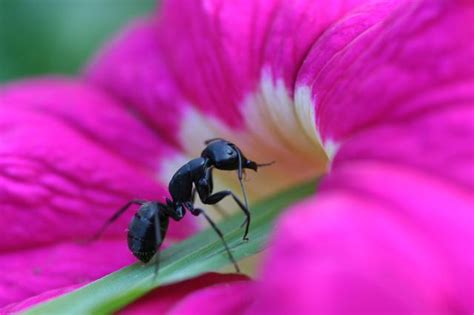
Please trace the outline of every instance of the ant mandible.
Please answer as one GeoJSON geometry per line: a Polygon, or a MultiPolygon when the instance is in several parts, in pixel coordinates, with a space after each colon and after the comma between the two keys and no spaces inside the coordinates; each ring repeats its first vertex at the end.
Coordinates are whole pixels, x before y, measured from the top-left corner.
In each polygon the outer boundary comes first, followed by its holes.
{"type": "MultiPolygon", "coordinates": [[[[187,210],[195,216],[203,215],[222,241],[230,259],[237,272],[241,272],[220,230],[204,210],[194,206],[196,190],[201,201],[205,204],[213,205],[230,195],[247,217],[241,226],[245,225],[244,240],[248,240],[247,236],[250,224],[250,214],[246,195],[242,180],[243,180],[244,169],[251,169],[257,171],[258,167],[267,166],[273,163],[258,164],[246,158],[241,151],[235,144],[220,138],[216,138],[205,141],[206,147],[201,153],[201,157],[191,160],[176,171],[169,183],[168,189],[172,199],[166,198],[165,203],[142,200],[132,200],[121,208],[109,219],[105,223],[93,239],[99,238],[103,231],[123,214],[130,206],[135,204],[140,206],[129,224],[128,235],[128,247],[135,257],[144,263],[149,262],[154,255],[158,253],[167,231],[170,217],[176,221],[180,221],[184,216],[187,210]],[[244,197],[244,204],[231,190],[225,190],[213,193],[213,177],[212,172],[213,168],[221,170],[236,170],[244,197]]],[[[159,259],[157,259],[155,274],[158,270],[159,259]]]]}

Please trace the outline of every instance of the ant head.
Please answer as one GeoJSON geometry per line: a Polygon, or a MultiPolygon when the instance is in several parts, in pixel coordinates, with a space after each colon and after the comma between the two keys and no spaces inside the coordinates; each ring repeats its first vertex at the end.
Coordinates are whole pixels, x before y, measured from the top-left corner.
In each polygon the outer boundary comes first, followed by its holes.
{"type": "Polygon", "coordinates": [[[253,169],[251,170],[257,171],[258,169],[258,164],[255,162],[250,160],[246,160],[244,166],[244,168],[253,169]]]}
{"type": "Polygon", "coordinates": [[[233,144],[229,142],[222,139],[214,139],[206,142],[207,146],[202,152],[201,156],[209,159],[210,164],[218,169],[225,170],[236,170],[239,166],[239,162],[243,158],[242,154],[238,148],[233,144]]]}
{"type": "Polygon", "coordinates": [[[237,170],[240,163],[242,168],[253,169],[251,170],[257,171],[258,167],[265,166],[272,164],[273,162],[266,164],[259,164],[246,158],[240,150],[236,145],[223,139],[218,138],[216,139],[212,139],[205,142],[207,146],[203,152],[202,152],[201,156],[209,159],[210,164],[218,169],[223,170],[237,170]]]}

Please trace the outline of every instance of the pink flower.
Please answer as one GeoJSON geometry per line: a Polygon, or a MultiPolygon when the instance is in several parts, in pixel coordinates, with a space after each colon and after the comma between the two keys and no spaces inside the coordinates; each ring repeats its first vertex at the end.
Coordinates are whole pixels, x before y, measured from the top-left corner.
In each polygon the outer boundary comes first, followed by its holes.
{"type": "MultiPolygon", "coordinates": [[[[327,172],[315,196],[290,207],[279,221],[256,281],[210,282],[186,292],[186,284],[178,285],[184,292],[166,309],[171,314],[236,314],[304,314],[393,313],[468,314],[474,312],[474,199],[474,62],[474,2],[460,0],[390,1],[222,1],[166,0],[157,16],[136,23],[106,48],[88,68],[82,79],[53,78],[15,84],[4,88],[0,96],[0,199],[3,211],[0,226],[2,230],[0,296],[3,304],[14,303],[41,293],[87,282],[132,261],[125,248],[120,223],[111,228],[106,239],[84,251],[73,242],[82,236],[91,234],[108,215],[126,200],[135,197],[156,198],[165,194],[164,186],[177,166],[200,151],[203,140],[219,135],[234,141],[256,160],[276,159],[279,166],[253,176],[248,189],[253,199],[327,172]]],[[[165,304],[159,297],[130,306],[150,311],[165,304]]],[[[194,224],[175,226],[174,237],[184,237],[194,224]]],[[[32,304],[8,307],[4,310],[17,310],[32,304]]]]}

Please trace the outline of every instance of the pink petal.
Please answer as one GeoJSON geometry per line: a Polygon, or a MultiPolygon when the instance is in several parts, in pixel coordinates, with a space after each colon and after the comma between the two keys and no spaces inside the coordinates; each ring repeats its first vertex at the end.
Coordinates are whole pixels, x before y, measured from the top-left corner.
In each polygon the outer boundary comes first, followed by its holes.
{"type": "Polygon", "coordinates": [[[172,75],[160,55],[158,41],[155,35],[156,28],[152,21],[144,20],[133,24],[118,38],[107,46],[105,52],[99,56],[89,68],[88,73],[89,80],[122,100],[126,103],[132,105],[134,109],[134,114],[153,128],[168,142],[176,145],[178,135],[176,131],[179,127],[179,123],[184,100],[178,88],[173,82],[172,75]]]}
{"type": "MultiPolygon", "coordinates": [[[[117,103],[100,92],[81,84],[57,79],[27,83],[8,87],[0,95],[0,201],[2,208],[0,228],[5,234],[0,245],[0,263],[3,275],[0,279],[0,304],[11,303],[48,290],[94,279],[134,261],[127,249],[125,229],[132,213],[125,215],[107,230],[105,237],[113,237],[115,241],[105,241],[82,247],[76,243],[89,237],[121,206],[130,199],[137,198],[160,200],[168,193],[154,180],[156,169],[152,169],[151,155],[157,160],[172,151],[117,103]],[[140,151],[151,156],[141,159],[137,153],[121,156],[124,150],[140,151]],[[121,132],[125,126],[133,133],[121,132]],[[148,140],[146,144],[139,144],[140,135],[142,140],[148,140]]],[[[172,226],[169,237],[184,236],[192,230],[191,224],[182,223],[172,226]]]]}
{"type": "Polygon", "coordinates": [[[4,307],[0,309],[0,314],[10,314],[17,313],[21,311],[31,307],[36,304],[51,299],[55,297],[69,292],[81,286],[82,285],[74,285],[72,286],[59,288],[44,292],[38,295],[29,298],[20,302],[11,304],[4,307]]]}
{"type": "Polygon", "coordinates": [[[158,172],[158,159],[163,156],[177,154],[174,149],[167,145],[160,134],[150,127],[142,120],[131,114],[131,108],[117,100],[115,96],[108,95],[97,87],[87,83],[63,77],[48,77],[50,78],[30,79],[1,87],[0,100],[1,104],[14,104],[15,108],[21,108],[44,113],[66,124],[81,133],[85,137],[142,168],[147,168],[152,172],[158,172]]]}
{"type": "Polygon", "coordinates": [[[473,13],[472,7],[468,1],[417,1],[399,2],[397,6],[383,4],[362,10],[333,25],[311,49],[298,74],[297,88],[309,87],[316,107],[316,119],[323,138],[341,141],[359,132],[382,125],[408,122],[431,112],[442,111],[456,104],[464,104],[471,101],[474,65],[470,62],[474,53],[474,46],[471,40],[474,35],[474,30],[470,27],[473,13]]]}
{"type": "MultiPolygon", "coordinates": [[[[148,314],[152,313],[159,314],[168,314],[168,312],[179,314],[185,314],[171,310],[185,297],[185,301],[191,300],[215,287],[223,287],[236,286],[247,283],[248,277],[236,274],[224,274],[210,273],[199,277],[181,282],[176,284],[162,287],[155,290],[134,303],[129,305],[118,313],[123,315],[130,314],[148,314]]],[[[200,309],[198,313],[209,314],[204,309],[200,309]]],[[[194,309],[194,314],[196,313],[196,309],[194,309]]],[[[218,301],[214,301],[216,305],[218,301]]]]}
{"type": "Polygon", "coordinates": [[[186,107],[195,106],[201,111],[217,117],[228,126],[243,127],[241,108],[245,97],[256,89],[264,68],[270,68],[276,78],[283,77],[288,87],[293,87],[295,75],[308,50],[315,40],[329,25],[365,1],[358,0],[318,2],[310,1],[225,1],[221,0],[201,1],[184,0],[180,1],[164,1],[160,9],[159,19],[138,21],[112,43],[96,59],[87,72],[87,78],[134,105],[139,115],[148,118],[168,137],[177,140],[174,131],[179,126],[178,122],[184,114],[186,107]]]}
{"type": "Polygon", "coordinates": [[[254,307],[251,313],[260,314],[264,311],[274,314],[305,313],[345,314],[350,313],[428,313],[432,314],[467,313],[472,310],[473,272],[474,259],[465,254],[471,252],[474,240],[472,202],[472,196],[452,185],[399,166],[375,162],[353,163],[343,175],[336,169],[337,181],[342,186],[347,182],[349,187],[333,187],[321,193],[317,197],[297,206],[286,215],[275,232],[270,252],[267,258],[254,307]]]}
{"type": "Polygon", "coordinates": [[[191,294],[178,303],[169,313],[171,315],[179,315],[196,314],[197,311],[202,314],[210,315],[219,314],[234,315],[242,314],[252,301],[253,300],[251,283],[240,281],[235,281],[237,282],[214,285],[191,294]]]}
{"type": "MultiPolygon", "coordinates": [[[[72,283],[75,288],[86,284],[136,261],[132,255],[127,250],[125,237],[114,240],[98,241],[92,244],[82,244],[70,242],[65,242],[22,250],[10,253],[3,253],[0,257],[0,266],[2,273],[0,280],[0,299],[3,305],[20,301],[30,297],[35,297],[23,302],[14,308],[25,308],[41,301],[66,292],[61,288],[70,287],[72,283]],[[54,295],[42,294],[53,289],[54,295]]],[[[6,306],[7,309],[13,306],[6,306]]]]}
{"type": "Polygon", "coordinates": [[[249,309],[249,314],[293,314],[401,313],[457,314],[473,312],[474,272],[474,218],[472,193],[474,162],[474,114],[472,105],[474,100],[473,29],[469,26],[474,16],[473,3],[457,1],[409,2],[390,14],[376,7],[375,18],[370,11],[334,25],[314,47],[300,73],[302,88],[311,83],[312,98],[316,103],[316,118],[324,140],[337,142],[340,146],[330,174],[323,182],[318,196],[299,205],[284,217],[276,231],[253,306],[249,309]],[[368,21],[371,27],[360,27],[362,21],[368,21]]]}
{"type": "MultiPolygon", "coordinates": [[[[277,160],[281,171],[263,172],[248,184],[249,195],[256,199],[298,182],[320,175],[326,170],[327,158],[323,150],[301,134],[302,130],[293,109],[291,90],[280,93],[280,89],[292,88],[299,68],[315,39],[323,33],[327,27],[365,1],[358,0],[317,2],[311,1],[164,1],[158,18],[138,21],[106,48],[89,67],[86,74],[87,79],[133,105],[137,114],[150,120],[172,143],[176,143],[191,156],[199,155],[204,139],[222,136],[238,143],[245,152],[252,152],[252,159],[264,161],[277,160]],[[275,185],[266,185],[269,181],[275,185]]],[[[224,178],[226,188],[234,186],[234,181],[224,178]]]]}

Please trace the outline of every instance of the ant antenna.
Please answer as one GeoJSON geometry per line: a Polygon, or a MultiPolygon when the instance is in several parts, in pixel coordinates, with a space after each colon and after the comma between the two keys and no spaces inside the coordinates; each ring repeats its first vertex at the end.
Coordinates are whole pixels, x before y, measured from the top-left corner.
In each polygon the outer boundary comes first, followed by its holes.
{"type": "Polygon", "coordinates": [[[264,167],[272,165],[277,162],[275,161],[270,161],[272,162],[265,163],[257,164],[258,167],[264,167]]]}
{"type": "Polygon", "coordinates": [[[220,138],[216,137],[218,138],[212,138],[204,141],[204,144],[207,145],[211,143],[211,142],[218,141],[225,141],[224,139],[220,138]]]}

